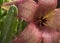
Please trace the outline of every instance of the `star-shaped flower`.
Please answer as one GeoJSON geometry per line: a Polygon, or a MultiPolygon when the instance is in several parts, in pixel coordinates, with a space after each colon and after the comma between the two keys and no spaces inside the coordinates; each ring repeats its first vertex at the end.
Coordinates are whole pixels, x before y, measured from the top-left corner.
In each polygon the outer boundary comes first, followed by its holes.
{"type": "MultiPolygon", "coordinates": [[[[58,9],[60,8],[56,9],[57,4],[57,0],[22,0],[22,2],[19,0],[18,1],[14,1],[13,3],[9,3],[8,5],[12,5],[14,3],[16,5],[18,9],[18,17],[24,20],[28,23],[28,25],[22,32],[22,33],[17,36],[17,39],[15,39],[11,42],[14,43],[60,43],[59,39],[60,41],[60,9],[58,9]]],[[[8,4],[4,4],[6,5],[8,4]]]]}

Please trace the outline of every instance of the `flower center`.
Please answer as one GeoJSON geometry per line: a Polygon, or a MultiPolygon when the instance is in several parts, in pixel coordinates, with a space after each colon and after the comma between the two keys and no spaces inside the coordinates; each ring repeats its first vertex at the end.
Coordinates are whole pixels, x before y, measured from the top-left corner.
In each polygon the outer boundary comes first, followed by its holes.
{"type": "Polygon", "coordinates": [[[44,18],[44,16],[37,18],[36,23],[38,26],[45,26],[46,22],[47,22],[47,18],[44,18]]]}
{"type": "Polygon", "coordinates": [[[43,26],[45,26],[47,19],[42,17],[41,18],[39,21],[39,23],[43,26]]]}
{"type": "Polygon", "coordinates": [[[33,0],[37,3],[38,3],[38,0],[33,0]]]}

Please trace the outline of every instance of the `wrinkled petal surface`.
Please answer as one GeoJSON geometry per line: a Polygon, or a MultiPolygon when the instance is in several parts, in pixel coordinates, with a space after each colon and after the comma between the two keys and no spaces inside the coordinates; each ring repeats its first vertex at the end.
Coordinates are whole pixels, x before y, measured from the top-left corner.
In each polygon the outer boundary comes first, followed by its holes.
{"type": "Polygon", "coordinates": [[[52,13],[50,13],[54,16],[50,17],[50,18],[47,23],[49,27],[50,26],[52,28],[58,29],[56,30],[60,32],[60,9],[54,9],[56,10],[52,13]]]}
{"type": "Polygon", "coordinates": [[[39,8],[39,12],[38,12],[40,16],[43,15],[47,15],[47,13],[48,13],[55,9],[57,5],[57,0],[38,0],[39,8]]]}
{"type": "Polygon", "coordinates": [[[40,31],[39,30],[35,25],[36,24],[30,23],[25,29],[17,38],[17,39],[12,42],[13,43],[40,43],[41,42],[41,38],[42,32],[40,31]]]}
{"type": "Polygon", "coordinates": [[[35,15],[35,13],[38,8],[38,4],[36,2],[28,0],[28,1],[23,2],[22,4],[18,4],[18,9],[19,15],[18,13],[19,18],[21,18],[28,22],[33,21],[33,19],[35,15]]]}
{"type": "Polygon", "coordinates": [[[60,37],[60,33],[59,33],[56,31],[44,31],[42,36],[43,38],[43,42],[46,43],[59,43],[60,38],[58,37],[60,37]]]}

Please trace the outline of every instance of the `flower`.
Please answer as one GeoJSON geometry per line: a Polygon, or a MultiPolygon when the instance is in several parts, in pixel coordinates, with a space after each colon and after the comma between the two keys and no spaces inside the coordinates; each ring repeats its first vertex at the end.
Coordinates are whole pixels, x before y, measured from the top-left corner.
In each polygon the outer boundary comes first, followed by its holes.
{"type": "MultiPolygon", "coordinates": [[[[56,9],[57,4],[57,0],[23,0],[22,3],[15,3],[18,8],[18,17],[24,20],[28,23],[28,25],[22,32],[22,33],[17,36],[18,37],[11,42],[13,43],[59,43],[60,41],[59,42],[60,38],[60,25],[59,27],[60,23],[60,9],[58,9],[60,8],[56,9]]],[[[19,2],[18,0],[17,2],[19,2]]]]}

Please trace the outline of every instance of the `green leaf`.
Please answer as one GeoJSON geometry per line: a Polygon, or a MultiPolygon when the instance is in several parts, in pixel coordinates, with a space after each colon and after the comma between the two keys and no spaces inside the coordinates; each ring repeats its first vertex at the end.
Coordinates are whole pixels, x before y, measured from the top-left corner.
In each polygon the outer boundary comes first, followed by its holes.
{"type": "Polygon", "coordinates": [[[4,0],[4,2],[10,2],[12,0],[4,0]]]}
{"type": "Polygon", "coordinates": [[[4,17],[5,15],[6,17],[7,11],[4,11],[0,17],[0,19],[3,19],[4,17]]]}
{"type": "MultiPolygon", "coordinates": [[[[6,18],[1,29],[3,29],[1,30],[2,32],[1,32],[1,43],[9,43],[5,41],[7,40],[7,37],[9,37],[9,35],[8,34],[11,34],[11,30],[14,31],[16,25],[13,23],[12,22],[16,22],[16,20],[15,20],[16,18],[13,17],[15,16],[16,13],[16,16],[17,16],[17,13],[16,10],[17,10],[16,6],[11,6],[6,16],[6,18]],[[11,25],[14,25],[11,27],[11,25]],[[13,27],[13,28],[12,27],[13,27]]],[[[10,40],[9,41],[10,41],[10,40]]]]}
{"type": "Polygon", "coordinates": [[[0,5],[2,5],[4,1],[5,0],[0,0],[0,5]]]}
{"type": "Polygon", "coordinates": [[[4,43],[10,43],[12,39],[15,35],[16,31],[14,30],[17,29],[17,23],[18,25],[17,18],[15,17],[13,17],[13,21],[12,19],[10,27],[8,34],[7,32],[7,37],[4,43]]]}
{"type": "Polygon", "coordinates": [[[18,27],[17,34],[20,34],[24,29],[27,25],[27,24],[24,20],[20,19],[18,23],[18,27]]]}
{"type": "Polygon", "coordinates": [[[1,5],[0,7],[0,16],[1,14],[1,5]]]}

